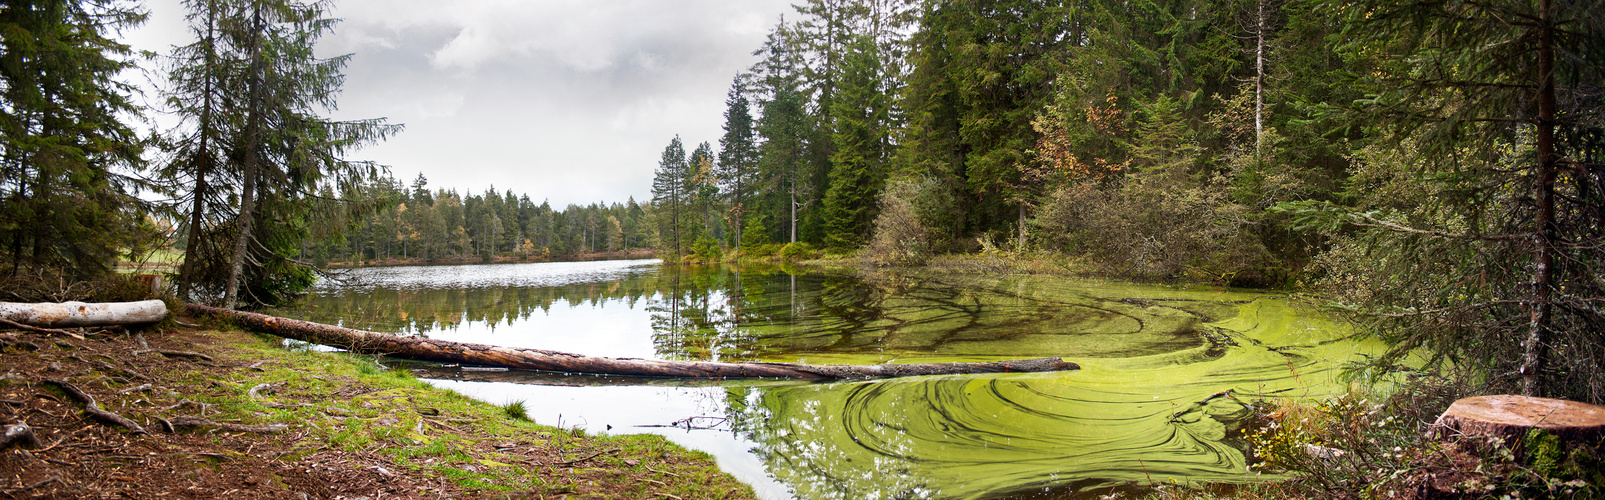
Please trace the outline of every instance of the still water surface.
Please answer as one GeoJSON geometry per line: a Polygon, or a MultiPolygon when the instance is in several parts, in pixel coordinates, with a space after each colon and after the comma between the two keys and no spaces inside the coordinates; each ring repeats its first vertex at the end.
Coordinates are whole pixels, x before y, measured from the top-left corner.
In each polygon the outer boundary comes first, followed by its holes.
{"type": "Polygon", "coordinates": [[[1346,327],[1278,295],[1204,287],[1174,287],[1040,277],[854,276],[776,267],[667,268],[649,260],[632,261],[372,268],[353,270],[350,284],[321,283],[306,306],[283,314],[350,327],[451,340],[559,350],[593,355],[688,360],[854,363],[977,361],[1056,356],[1079,363],[1083,370],[1057,373],[945,376],[821,384],[768,381],[695,382],[529,373],[481,374],[434,367],[422,373],[431,383],[497,404],[522,400],[538,423],[610,433],[653,433],[714,455],[723,469],[754,486],[763,498],[981,498],[1068,493],[1131,483],[1250,482],[1265,479],[1248,469],[1237,430],[1255,398],[1320,398],[1337,391],[1337,367],[1380,346],[1349,340],[1346,327]],[[1234,397],[1208,398],[1229,389],[1234,397]]]}

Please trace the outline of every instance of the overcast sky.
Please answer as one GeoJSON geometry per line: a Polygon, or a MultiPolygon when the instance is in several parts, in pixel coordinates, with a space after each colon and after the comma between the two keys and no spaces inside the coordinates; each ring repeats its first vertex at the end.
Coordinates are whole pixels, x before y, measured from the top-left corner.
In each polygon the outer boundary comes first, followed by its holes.
{"type": "MultiPolygon", "coordinates": [[[[717,149],[725,100],[732,78],[757,60],[752,55],[783,13],[790,13],[789,0],[336,0],[332,17],[344,19],[319,45],[321,55],[352,53],[336,119],[383,117],[406,126],[405,131],[386,142],[358,152],[352,159],[370,159],[390,166],[394,176],[408,185],[421,171],[432,188],[455,188],[460,192],[481,193],[490,186],[549,201],[555,206],[649,198],[650,181],[663,148],[678,133],[689,151],[705,140],[717,149]]],[[[124,38],[137,49],[165,53],[189,41],[181,0],[147,0],[151,20],[124,38]]]]}

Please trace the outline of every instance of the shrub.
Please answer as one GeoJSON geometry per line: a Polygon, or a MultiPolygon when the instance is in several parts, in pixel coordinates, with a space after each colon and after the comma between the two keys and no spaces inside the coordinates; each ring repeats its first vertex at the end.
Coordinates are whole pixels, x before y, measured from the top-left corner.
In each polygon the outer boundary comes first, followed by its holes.
{"type": "Polygon", "coordinates": [[[751,258],[764,258],[777,256],[786,245],[781,243],[769,243],[763,244],[753,245],[749,247],[743,247],[744,256],[751,258]]]}
{"type": "Polygon", "coordinates": [[[1242,273],[1261,273],[1271,267],[1269,255],[1250,230],[1252,223],[1245,207],[1225,200],[1225,191],[1207,186],[1188,187],[1161,180],[1134,176],[1115,186],[1086,183],[1059,188],[1047,197],[1032,224],[1044,243],[1070,253],[1086,256],[1105,274],[1153,279],[1172,278],[1204,279],[1222,282],[1238,282],[1242,273]]]}
{"type": "Polygon", "coordinates": [[[754,215],[747,217],[740,240],[738,244],[744,254],[751,255],[773,255],[775,251],[771,250],[766,253],[762,252],[764,247],[773,245],[778,249],[779,244],[770,244],[769,231],[764,222],[764,217],[754,215]]]}
{"type": "Polygon", "coordinates": [[[527,413],[526,402],[522,400],[506,402],[502,407],[503,414],[513,420],[528,421],[532,421],[527,413]]]}
{"type": "Polygon", "coordinates": [[[692,253],[697,261],[706,262],[718,262],[723,257],[723,252],[718,243],[713,240],[706,237],[701,237],[692,246],[692,253]]]}
{"type": "Polygon", "coordinates": [[[920,218],[914,203],[920,192],[920,186],[916,181],[905,180],[892,183],[880,196],[881,211],[874,222],[873,234],[864,257],[878,266],[915,266],[924,264],[931,257],[930,232],[920,218]]]}
{"type": "Polygon", "coordinates": [[[783,260],[794,261],[806,260],[815,258],[821,253],[815,247],[805,242],[795,242],[784,245],[779,252],[783,260]]]}

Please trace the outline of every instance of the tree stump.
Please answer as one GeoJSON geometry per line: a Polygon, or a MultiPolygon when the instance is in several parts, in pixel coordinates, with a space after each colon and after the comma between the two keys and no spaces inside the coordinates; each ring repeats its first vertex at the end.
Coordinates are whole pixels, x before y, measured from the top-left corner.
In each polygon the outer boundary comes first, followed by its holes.
{"type": "Polygon", "coordinates": [[[1538,429],[1555,435],[1565,447],[1579,446],[1598,447],[1605,436],[1605,407],[1565,400],[1513,395],[1491,395],[1460,399],[1450,406],[1429,429],[1427,437],[1437,439],[1464,437],[1501,440],[1520,456],[1524,454],[1523,443],[1531,430],[1538,429]]]}

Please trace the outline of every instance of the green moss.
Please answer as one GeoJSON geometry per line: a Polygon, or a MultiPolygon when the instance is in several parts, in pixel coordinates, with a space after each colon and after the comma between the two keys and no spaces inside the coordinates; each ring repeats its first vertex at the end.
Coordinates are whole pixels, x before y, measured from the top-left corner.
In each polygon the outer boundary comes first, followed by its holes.
{"type": "Polygon", "coordinates": [[[1554,477],[1566,455],[1560,444],[1560,440],[1554,434],[1536,428],[1530,430],[1526,437],[1527,447],[1529,454],[1528,465],[1535,472],[1545,477],[1554,477]]]}

